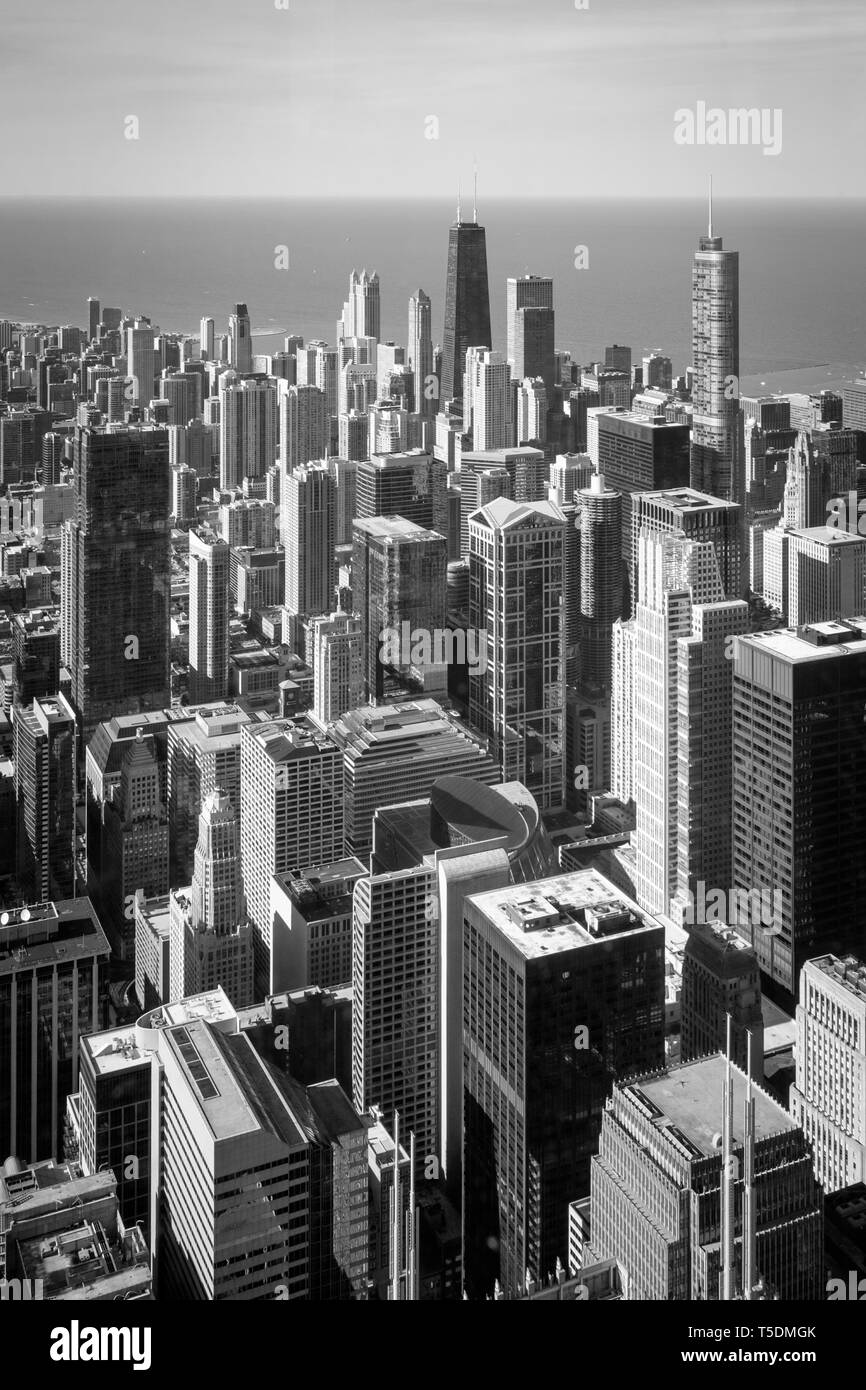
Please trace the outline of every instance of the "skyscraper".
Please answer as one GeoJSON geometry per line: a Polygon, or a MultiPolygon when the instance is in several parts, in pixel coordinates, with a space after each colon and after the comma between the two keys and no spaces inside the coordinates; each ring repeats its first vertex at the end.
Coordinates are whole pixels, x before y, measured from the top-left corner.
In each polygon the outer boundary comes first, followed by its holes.
{"type": "Polygon", "coordinates": [[[87,738],[99,722],[121,714],[163,709],[169,705],[170,575],[169,519],[171,504],[167,432],[144,424],[106,432],[96,427],[77,426],[74,443],[75,518],[64,527],[61,590],[62,629],[68,637],[64,658],[72,677],[72,699],[87,738]]]}
{"type": "Polygon", "coordinates": [[[603,475],[595,474],[588,488],[581,489],[576,495],[580,564],[577,679],[582,689],[610,695],[613,623],[623,615],[625,603],[625,569],[622,557],[622,496],[606,485],[603,475]]]}
{"type": "Polygon", "coordinates": [[[79,1037],[105,1025],[109,945],[88,897],[62,901],[39,900],[39,905],[8,910],[0,921],[0,1140],[1,1151],[30,1163],[61,1152],[63,1115],[68,1094],[77,1088],[79,1037]]]}
{"type": "MultiPolygon", "coordinates": [[[[446,611],[447,541],[441,533],[413,524],[402,516],[375,516],[354,521],[353,534],[352,597],[354,614],[360,619],[364,638],[362,678],[366,697],[372,701],[380,699],[384,692],[386,666],[406,679],[410,673],[414,630],[429,635],[444,631],[446,611]],[[394,633],[402,637],[405,623],[409,641],[394,641],[394,633]]],[[[438,686],[445,689],[445,670],[439,672],[438,686]]],[[[430,656],[437,662],[432,646],[430,656]]]]}
{"type": "Polygon", "coordinates": [[[484,640],[484,661],[470,679],[470,715],[473,725],[488,737],[505,781],[522,781],[545,810],[563,806],[565,790],[565,696],[564,513],[554,504],[547,502],[523,504],[499,498],[470,517],[470,624],[484,640]],[[512,615],[523,615],[515,630],[512,615]]]}
{"type": "Polygon", "coordinates": [[[466,354],[463,393],[463,415],[464,431],[471,432],[473,451],[506,448],[515,443],[512,413],[511,371],[502,354],[482,348],[471,347],[466,354]]]}
{"type": "Polygon", "coordinates": [[[813,1148],[815,1177],[827,1194],[866,1181],[866,967],[859,959],[827,955],[806,961],[801,972],[797,1007],[796,1078],[790,1092],[791,1118],[802,1127],[813,1148]]]}
{"type": "Polygon", "coordinates": [[[688,1062],[725,1049],[727,1045],[727,1023],[731,1024],[731,1058],[741,1070],[747,1071],[749,1058],[748,1035],[752,1036],[751,1058],[753,1079],[760,1083],[763,1079],[764,1035],[760,974],[756,954],[725,924],[706,922],[690,924],[682,962],[681,1017],[681,1061],[688,1062]]]}
{"type": "Polygon", "coordinates": [[[527,275],[523,277],[509,277],[506,286],[506,331],[507,337],[506,356],[514,379],[542,377],[549,397],[552,401],[555,375],[553,281],[547,277],[527,275]]]}
{"type": "Polygon", "coordinates": [[[321,727],[326,728],[348,710],[354,709],[363,702],[363,625],[360,617],[342,613],[315,617],[311,620],[311,639],[313,650],[314,687],[313,716],[321,727]]]}
{"type": "Polygon", "coordinates": [[[349,294],[343,310],[341,338],[368,337],[378,340],[380,336],[380,286],[378,273],[374,272],[369,276],[365,267],[359,276],[354,267],[349,278],[349,294]]]}
{"type": "Polygon", "coordinates": [[[230,548],[226,541],[208,526],[189,531],[189,687],[190,701],[195,704],[224,699],[227,693],[229,666],[229,574],[230,548]]]}
{"type": "Polygon", "coordinates": [[[664,1052],[664,930],[595,870],[590,870],[518,884],[468,897],[464,903],[463,1002],[464,1091],[464,1274],[467,1291],[477,1297],[492,1292],[495,1279],[513,1297],[528,1278],[542,1279],[566,1255],[568,1202],[589,1193],[591,1156],[596,1152],[604,1104],[615,1078],[662,1065],[664,1052]]]}
{"type": "Polygon", "coordinates": [[[414,296],[410,296],[408,314],[408,364],[414,375],[414,400],[412,404],[414,411],[432,417],[438,411],[438,383],[434,383],[437,390],[428,391],[429,379],[433,373],[433,353],[430,298],[420,287],[414,296]]]}
{"type": "Polygon", "coordinates": [[[743,501],[739,397],[739,252],[724,250],[722,238],[713,234],[711,193],[708,234],[700,238],[693,265],[692,288],[693,413],[690,476],[691,487],[726,500],[743,501]]]}
{"type": "Polygon", "coordinates": [[[154,739],[139,729],[135,738],[125,741],[119,783],[107,800],[104,812],[104,855],[100,874],[96,878],[95,900],[117,957],[133,962],[135,953],[135,926],[133,905],[136,893],[140,891],[148,899],[166,894],[169,882],[169,825],[161,782],[161,771],[154,739]]]}
{"type": "Polygon", "coordinates": [[[295,650],[300,650],[302,620],[329,613],[336,607],[335,521],[336,502],[334,479],[327,463],[302,465],[286,476],[284,494],[282,498],[283,537],[286,553],[285,588],[285,607],[292,630],[287,639],[295,650]]]}
{"type": "Polygon", "coordinates": [[[358,462],[356,477],[356,516],[361,519],[382,516],[400,516],[418,526],[437,531],[445,537],[448,533],[446,487],[447,471],[444,462],[421,449],[369,458],[358,462]]]}
{"type": "MultiPolygon", "coordinates": [[[[283,475],[306,463],[323,458],[327,451],[329,436],[329,419],[325,393],[313,385],[290,385],[281,396],[279,409],[280,459],[283,475]]],[[[364,418],[365,440],[367,422],[364,418]]],[[[341,446],[341,453],[347,452],[341,446]]]]}
{"type": "Polygon", "coordinates": [[[18,878],[26,900],[34,902],[71,898],[76,890],[75,850],[76,846],[75,804],[76,729],[74,712],[62,694],[34,699],[32,705],[16,707],[13,727],[14,741],[15,790],[17,805],[17,858],[18,878]]]}
{"type": "Polygon", "coordinates": [[[202,317],[200,324],[200,353],[201,359],[208,362],[214,360],[215,335],[215,325],[213,317],[202,317]]]}
{"type": "Polygon", "coordinates": [[[127,328],[126,347],[127,361],[126,366],[127,376],[132,379],[128,399],[131,404],[142,407],[147,405],[153,396],[156,367],[154,348],[154,330],[148,319],[136,319],[133,326],[127,328]]]}
{"type": "Polygon", "coordinates": [[[771,932],[756,923],[738,927],[756,949],[761,968],[790,996],[795,996],[803,962],[821,953],[859,951],[866,931],[866,863],[860,849],[866,829],[866,743],[863,736],[863,712],[866,705],[866,622],[860,618],[738,637],[733,652],[733,887],[779,894],[771,932]]]}
{"type": "Polygon", "coordinates": [[[98,336],[98,331],[100,320],[100,301],[92,296],[87,299],[88,319],[88,343],[93,342],[98,336]]]}
{"type": "Polygon", "coordinates": [[[277,458],[279,425],[277,384],[273,379],[257,376],[240,380],[226,373],[220,380],[220,485],[223,490],[232,490],[240,487],[245,478],[263,479],[277,458]]]}
{"type": "Polygon", "coordinates": [[[450,229],[447,268],[442,377],[440,384],[440,409],[449,400],[462,398],[466,350],[471,346],[492,347],[485,228],[477,223],[477,210],[472,222],[462,222],[458,204],[457,219],[450,229]]]}
{"type": "Polygon", "coordinates": [[[247,305],[243,303],[238,303],[229,318],[229,366],[242,375],[252,372],[252,343],[250,321],[247,305]]]}
{"type": "MultiPolygon", "coordinates": [[[[615,1258],[627,1271],[630,1300],[718,1300],[723,1247],[720,1238],[720,1201],[725,1183],[724,1162],[720,1144],[723,1128],[726,1078],[724,1057],[716,1055],[647,1076],[634,1076],[616,1087],[604,1113],[598,1155],[592,1159],[592,1250],[599,1259],[615,1258]],[[663,1226],[654,1213],[666,1212],[663,1226]]],[[[754,1144],[752,1199],[755,1216],[754,1256],[757,1272],[782,1300],[815,1300],[825,1297],[822,1196],[811,1172],[811,1153],[803,1132],[768,1092],[753,1086],[754,1144]]],[[[746,1165],[744,1161],[746,1078],[738,1066],[731,1067],[733,1153],[728,1161],[733,1169],[733,1273],[743,1269],[746,1165]]]]}
{"type": "Polygon", "coordinates": [[[828,504],[833,498],[846,497],[850,491],[856,489],[857,469],[857,435],[854,430],[844,429],[835,423],[818,424],[800,430],[789,455],[783,505],[783,518],[787,525],[800,528],[809,528],[828,525],[828,504]]]}
{"type": "Polygon", "coordinates": [[[238,815],[227,795],[215,790],[202,803],[191,888],[172,891],[170,911],[170,940],[171,1000],[181,999],[221,986],[236,1009],[254,1003],[252,930],[247,920],[241,873],[240,823],[238,815]]]}

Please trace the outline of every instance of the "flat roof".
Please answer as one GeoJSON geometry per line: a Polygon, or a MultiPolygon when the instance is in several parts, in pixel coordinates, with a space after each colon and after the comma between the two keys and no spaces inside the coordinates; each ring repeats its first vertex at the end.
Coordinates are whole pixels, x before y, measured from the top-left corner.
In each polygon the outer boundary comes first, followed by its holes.
{"type": "Polygon", "coordinates": [[[80,1041],[81,1046],[91,1060],[96,1075],[109,1075],[149,1061],[151,1054],[143,1052],[138,1045],[135,1025],[128,1025],[85,1036],[80,1041]]]}
{"type": "Polygon", "coordinates": [[[586,869],[474,895],[466,899],[497,928],[526,959],[535,959],[585,946],[595,945],[642,931],[657,930],[663,934],[662,924],[646,912],[595,869],[586,869]],[[595,933],[589,929],[587,912],[600,920],[599,931],[595,933]]]}
{"type": "MultiPolygon", "coordinates": [[[[655,1122],[661,1130],[674,1126],[707,1158],[720,1152],[716,1139],[722,1132],[726,1059],[720,1054],[684,1064],[647,1079],[638,1078],[633,1085],[627,1083],[623,1089],[647,1100],[660,1112],[655,1122]]],[[[757,1085],[753,1085],[752,1091],[755,1102],[755,1136],[757,1141],[798,1127],[779,1103],[757,1085]]],[[[744,1135],[744,1106],[747,1078],[739,1068],[732,1064],[733,1094],[733,1142],[742,1142],[744,1135]]]]}
{"type": "Polygon", "coordinates": [[[829,641],[822,644],[810,642],[799,636],[796,627],[748,634],[737,637],[736,644],[761,650],[792,665],[819,660],[841,659],[850,654],[866,655],[866,617],[851,617],[848,623],[828,622],[807,624],[807,628],[826,638],[833,637],[851,640],[829,641]]]}

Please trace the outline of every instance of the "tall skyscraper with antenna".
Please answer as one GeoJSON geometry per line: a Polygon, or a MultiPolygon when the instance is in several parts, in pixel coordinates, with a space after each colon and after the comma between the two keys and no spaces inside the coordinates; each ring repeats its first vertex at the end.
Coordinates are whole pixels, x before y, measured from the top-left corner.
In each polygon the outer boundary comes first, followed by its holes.
{"type": "Polygon", "coordinates": [[[708,234],[701,237],[694,258],[692,278],[693,416],[690,468],[691,486],[714,496],[735,501],[742,501],[739,393],[739,252],[724,250],[722,238],[713,234],[712,185],[710,180],[708,234]]]}
{"type": "Polygon", "coordinates": [[[446,288],[443,362],[440,389],[440,407],[445,400],[462,398],[466,350],[471,346],[492,348],[485,228],[477,223],[477,199],[471,222],[463,222],[458,192],[457,218],[450,228],[446,288]]]}

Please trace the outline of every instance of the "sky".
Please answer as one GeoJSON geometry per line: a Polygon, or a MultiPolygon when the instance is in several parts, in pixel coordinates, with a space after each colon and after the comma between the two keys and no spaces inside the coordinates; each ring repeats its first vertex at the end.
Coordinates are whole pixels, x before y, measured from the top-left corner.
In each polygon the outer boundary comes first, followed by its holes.
{"type": "Polygon", "coordinates": [[[313,197],[437,197],[469,189],[477,161],[480,197],[693,196],[710,172],[728,197],[866,197],[866,4],[861,0],[423,0],[26,0],[0,0],[0,187],[6,195],[313,197]],[[700,100],[710,107],[781,109],[781,153],[768,157],[759,145],[681,145],[674,142],[675,111],[694,110],[700,100]]]}

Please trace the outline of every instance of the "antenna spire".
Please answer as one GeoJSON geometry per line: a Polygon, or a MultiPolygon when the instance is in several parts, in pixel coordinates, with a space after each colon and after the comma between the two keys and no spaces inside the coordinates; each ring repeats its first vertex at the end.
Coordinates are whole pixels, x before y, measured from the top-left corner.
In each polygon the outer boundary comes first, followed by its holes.
{"type": "Polygon", "coordinates": [[[708,237],[713,238],[713,214],[712,191],[712,176],[710,173],[709,178],[708,205],[708,237]]]}
{"type": "Polygon", "coordinates": [[[477,160],[474,164],[474,182],[473,205],[473,220],[476,225],[478,220],[477,215],[477,160]]]}
{"type": "Polygon", "coordinates": [[[461,220],[461,196],[460,181],[458,178],[457,210],[457,223],[459,224],[461,220]]]}

